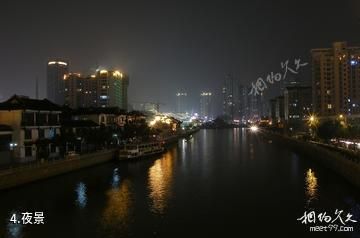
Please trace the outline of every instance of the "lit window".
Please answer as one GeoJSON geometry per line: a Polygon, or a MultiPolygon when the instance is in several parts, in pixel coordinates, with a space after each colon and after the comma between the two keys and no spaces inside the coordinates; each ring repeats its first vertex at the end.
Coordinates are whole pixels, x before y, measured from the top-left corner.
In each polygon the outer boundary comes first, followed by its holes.
{"type": "Polygon", "coordinates": [[[328,109],[332,109],[332,104],[328,104],[327,107],[328,109]]]}

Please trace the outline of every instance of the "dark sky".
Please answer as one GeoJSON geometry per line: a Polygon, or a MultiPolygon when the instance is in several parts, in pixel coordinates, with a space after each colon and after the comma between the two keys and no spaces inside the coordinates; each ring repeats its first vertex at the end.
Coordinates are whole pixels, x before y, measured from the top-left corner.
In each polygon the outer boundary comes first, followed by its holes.
{"type": "MultiPolygon", "coordinates": [[[[310,48],[330,47],[332,41],[347,41],[352,45],[360,45],[360,1],[356,0],[331,1],[327,0],[279,1],[260,0],[242,1],[184,1],[115,0],[89,1],[30,1],[2,0],[0,4],[0,59],[1,75],[0,98],[5,99],[14,93],[35,96],[35,78],[39,78],[41,88],[40,97],[46,97],[45,86],[46,60],[53,58],[63,58],[70,61],[72,72],[88,72],[95,69],[97,64],[106,68],[118,68],[130,74],[129,101],[158,101],[166,103],[164,109],[173,109],[177,89],[184,89],[191,95],[195,108],[200,90],[209,89],[219,95],[224,77],[229,73],[241,82],[247,84],[272,71],[279,71],[281,60],[300,58],[308,62],[310,48]]],[[[310,66],[301,75],[304,79],[310,77],[310,66]]]]}

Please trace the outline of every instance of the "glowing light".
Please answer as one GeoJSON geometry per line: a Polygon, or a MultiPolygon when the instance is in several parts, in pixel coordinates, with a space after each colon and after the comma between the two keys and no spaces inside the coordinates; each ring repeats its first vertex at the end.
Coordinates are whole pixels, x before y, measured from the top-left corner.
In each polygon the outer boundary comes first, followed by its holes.
{"type": "Polygon", "coordinates": [[[306,190],[305,192],[308,198],[308,203],[310,203],[314,198],[315,200],[317,196],[318,184],[317,179],[314,172],[310,169],[307,170],[305,180],[306,186],[306,190]]]}
{"type": "Polygon", "coordinates": [[[114,77],[121,77],[121,73],[118,71],[114,71],[113,74],[114,77]]]}
{"type": "Polygon", "coordinates": [[[106,70],[100,70],[100,74],[107,74],[109,72],[106,70]]]}
{"type": "Polygon", "coordinates": [[[49,64],[47,65],[52,65],[57,64],[67,66],[67,63],[66,62],[58,61],[51,61],[47,63],[49,64]]]}
{"type": "Polygon", "coordinates": [[[250,127],[250,129],[252,132],[256,132],[260,129],[255,125],[254,125],[250,127]]]}
{"type": "Polygon", "coordinates": [[[58,63],[57,61],[58,64],[67,66],[67,63],[59,61],[58,63]]]}
{"type": "Polygon", "coordinates": [[[101,222],[104,227],[113,229],[121,227],[127,227],[127,223],[128,219],[127,218],[132,207],[132,201],[134,200],[132,197],[133,192],[132,191],[132,186],[129,180],[124,180],[120,181],[120,178],[117,177],[117,172],[113,172],[113,182],[111,187],[106,193],[107,203],[106,201],[104,209],[102,215],[101,222]]]}
{"type": "Polygon", "coordinates": [[[86,185],[82,182],[80,182],[77,186],[75,190],[75,191],[77,195],[76,203],[80,208],[84,208],[86,206],[87,202],[86,185]]]}
{"type": "Polygon", "coordinates": [[[316,126],[318,123],[318,118],[314,115],[309,115],[308,120],[308,125],[311,126],[316,126]]]}
{"type": "Polygon", "coordinates": [[[164,214],[168,207],[168,202],[172,195],[173,175],[173,159],[172,154],[169,152],[164,155],[162,159],[155,161],[153,165],[149,170],[148,175],[148,188],[150,192],[149,197],[151,202],[150,207],[151,211],[157,214],[164,214]]]}
{"type": "Polygon", "coordinates": [[[95,75],[91,75],[91,78],[95,78],[96,76],[95,75]]]}

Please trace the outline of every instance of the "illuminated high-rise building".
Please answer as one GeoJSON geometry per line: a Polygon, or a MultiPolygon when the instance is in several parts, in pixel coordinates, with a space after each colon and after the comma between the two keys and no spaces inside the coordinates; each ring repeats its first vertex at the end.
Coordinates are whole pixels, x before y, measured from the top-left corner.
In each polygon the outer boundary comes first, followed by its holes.
{"type": "Polygon", "coordinates": [[[64,76],[68,74],[69,68],[68,63],[64,61],[58,60],[52,60],[47,62],[47,98],[51,101],[57,104],[62,105],[64,104],[65,100],[64,90],[65,86],[64,81],[64,76]]]}
{"type": "Polygon", "coordinates": [[[70,73],[65,78],[65,87],[64,89],[66,101],[64,102],[72,108],[87,107],[118,107],[127,111],[128,97],[127,93],[129,82],[129,78],[126,74],[116,71],[98,70],[95,74],[84,77],[77,73],[70,73]]]}
{"type": "Polygon", "coordinates": [[[250,118],[250,98],[249,93],[251,88],[249,86],[239,85],[238,86],[238,93],[237,108],[239,119],[240,121],[244,123],[245,122],[250,118]]]}
{"type": "Polygon", "coordinates": [[[201,118],[205,119],[209,119],[212,115],[211,114],[211,109],[212,93],[210,92],[202,92],[200,95],[200,114],[201,118]]]}
{"type": "Polygon", "coordinates": [[[223,99],[223,115],[227,117],[232,120],[234,119],[235,112],[234,93],[234,80],[232,76],[230,75],[229,75],[225,78],[222,89],[223,99]]]}
{"type": "Polygon", "coordinates": [[[185,92],[178,92],[176,95],[176,112],[179,113],[186,113],[187,111],[187,93],[185,92]]]}
{"type": "Polygon", "coordinates": [[[341,114],[349,114],[360,113],[360,47],[348,47],[346,42],[334,42],[332,48],[315,49],[311,50],[312,60],[312,76],[313,104],[315,112],[322,116],[335,116],[341,114]]]}

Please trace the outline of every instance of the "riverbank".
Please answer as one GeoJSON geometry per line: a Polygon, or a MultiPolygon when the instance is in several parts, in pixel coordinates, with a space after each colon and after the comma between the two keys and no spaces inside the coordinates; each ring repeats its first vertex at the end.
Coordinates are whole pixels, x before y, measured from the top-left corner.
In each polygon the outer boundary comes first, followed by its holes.
{"type": "Polygon", "coordinates": [[[22,185],[44,179],[78,170],[84,168],[96,165],[107,162],[114,159],[115,154],[116,150],[112,149],[84,155],[71,159],[58,160],[46,162],[27,165],[21,167],[5,169],[6,170],[0,170],[0,190],[14,187],[22,185]]]}
{"type": "MultiPolygon", "coordinates": [[[[0,170],[0,190],[7,189],[14,187],[20,186],[25,184],[41,180],[60,175],[78,170],[89,167],[94,166],[108,162],[116,158],[118,151],[117,149],[112,149],[86,154],[69,159],[65,159],[50,161],[34,163],[18,167],[13,168],[9,168],[0,170]]],[[[165,139],[165,144],[167,147],[175,143],[180,139],[191,135],[195,133],[201,129],[197,128],[185,132],[175,136],[171,137],[165,139]]]]}
{"type": "Polygon", "coordinates": [[[199,128],[193,128],[195,129],[188,130],[183,132],[183,133],[176,135],[171,136],[166,138],[164,138],[165,145],[166,147],[170,146],[175,143],[178,142],[179,139],[185,138],[199,131],[201,129],[199,128]]]}
{"type": "Polygon", "coordinates": [[[272,140],[276,143],[280,143],[309,158],[315,160],[320,163],[324,166],[332,170],[338,174],[343,177],[349,182],[354,185],[358,188],[360,188],[360,164],[358,158],[356,158],[344,153],[343,151],[328,147],[322,144],[314,143],[280,135],[280,134],[273,133],[264,131],[262,134],[266,139],[272,140]]]}

